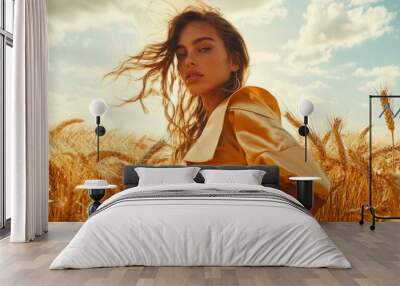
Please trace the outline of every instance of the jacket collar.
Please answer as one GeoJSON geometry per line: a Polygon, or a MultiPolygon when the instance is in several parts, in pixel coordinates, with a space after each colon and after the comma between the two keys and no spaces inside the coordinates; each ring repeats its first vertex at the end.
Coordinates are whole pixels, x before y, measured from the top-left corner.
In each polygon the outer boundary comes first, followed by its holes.
{"type": "Polygon", "coordinates": [[[243,87],[222,101],[214,110],[210,115],[204,128],[202,133],[183,158],[184,161],[189,162],[206,162],[211,160],[214,156],[224,124],[225,115],[228,107],[245,110],[257,113],[267,117],[277,119],[280,121],[280,114],[279,107],[274,97],[270,93],[263,89],[255,87],[243,87]],[[272,99],[276,108],[271,108],[268,104],[272,99]]]}
{"type": "Polygon", "coordinates": [[[193,162],[205,162],[210,160],[214,157],[214,153],[218,143],[220,135],[222,131],[224,120],[225,115],[230,97],[230,96],[218,105],[210,115],[204,128],[201,134],[186,154],[183,160],[193,162]]]}

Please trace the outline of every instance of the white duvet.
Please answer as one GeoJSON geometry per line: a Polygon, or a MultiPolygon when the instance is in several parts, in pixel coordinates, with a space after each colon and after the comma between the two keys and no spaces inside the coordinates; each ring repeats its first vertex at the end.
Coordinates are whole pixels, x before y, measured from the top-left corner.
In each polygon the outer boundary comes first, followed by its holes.
{"type": "MultiPolygon", "coordinates": [[[[126,201],[111,205],[88,219],[71,241],[50,265],[50,269],[103,267],[135,265],[156,266],[280,266],[350,268],[350,263],[327,235],[316,220],[311,216],[290,205],[253,198],[175,198],[158,198],[134,201],[126,201]]],[[[194,184],[188,184],[136,187],[116,194],[104,202],[99,209],[132,192],[172,190],[203,190],[207,188],[217,188],[221,190],[261,190],[279,194],[297,202],[294,198],[276,189],[252,185],[226,184],[194,184]]]]}

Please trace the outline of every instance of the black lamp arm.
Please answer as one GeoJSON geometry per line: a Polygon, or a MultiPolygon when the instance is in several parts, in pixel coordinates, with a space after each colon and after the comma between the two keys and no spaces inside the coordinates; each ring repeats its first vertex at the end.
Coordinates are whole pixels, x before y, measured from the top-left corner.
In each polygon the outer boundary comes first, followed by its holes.
{"type": "Polygon", "coordinates": [[[96,125],[97,125],[95,129],[95,133],[97,138],[97,163],[99,160],[99,137],[105,135],[106,131],[106,129],[102,126],[100,124],[100,116],[96,116],[96,125]]]}
{"type": "Polygon", "coordinates": [[[307,126],[308,122],[308,116],[304,116],[304,125],[299,127],[298,131],[301,136],[305,137],[305,162],[307,162],[307,135],[309,134],[309,130],[307,126]]]}

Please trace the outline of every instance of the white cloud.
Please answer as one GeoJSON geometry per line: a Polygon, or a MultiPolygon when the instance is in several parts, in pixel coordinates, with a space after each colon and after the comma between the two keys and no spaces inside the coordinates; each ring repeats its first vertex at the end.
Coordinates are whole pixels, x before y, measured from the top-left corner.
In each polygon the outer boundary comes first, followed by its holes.
{"type": "Polygon", "coordinates": [[[355,6],[368,5],[378,3],[382,1],[383,0],[350,0],[350,4],[351,6],[355,6]]]}
{"type": "Polygon", "coordinates": [[[95,65],[79,64],[70,64],[66,62],[60,61],[58,65],[62,66],[62,69],[55,71],[53,66],[50,66],[50,72],[57,72],[57,76],[59,77],[61,76],[65,78],[73,78],[86,80],[95,78],[96,79],[101,79],[108,71],[106,68],[95,65]]]}
{"type": "Polygon", "coordinates": [[[309,65],[305,66],[291,65],[286,62],[288,61],[283,61],[280,65],[275,68],[287,76],[296,77],[312,76],[315,77],[315,76],[322,77],[328,79],[339,79],[340,77],[337,73],[339,72],[335,69],[329,68],[329,69],[318,67],[320,66],[311,66],[309,65]]]}
{"type": "Polygon", "coordinates": [[[396,16],[396,12],[390,12],[383,6],[370,7],[368,6],[361,6],[355,7],[342,1],[311,1],[303,15],[305,22],[299,32],[299,38],[295,41],[289,41],[284,48],[290,52],[286,62],[290,65],[297,65],[301,66],[312,65],[317,65],[328,62],[332,56],[332,50],[340,48],[349,48],[362,43],[368,40],[377,38],[393,30],[391,23],[396,16]]]}
{"type": "Polygon", "coordinates": [[[331,55],[331,50],[326,47],[322,46],[307,46],[295,44],[293,45],[296,46],[287,58],[287,63],[294,66],[298,65],[299,66],[315,66],[324,63],[329,62],[331,55]]]}
{"type": "Polygon", "coordinates": [[[368,78],[370,79],[361,86],[359,88],[361,91],[374,92],[378,89],[385,87],[392,88],[395,84],[397,79],[400,79],[400,67],[392,65],[385,66],[375,67],[371,69],[357,68],[354,73],[354,75],[363,78],[368,78]]]}
{"type": "Polygon", "coordinates": [[[243,0],[232,0],[228,1],[224,0],[208,0],[210,1],[206,1],[209,5],[220,9],[224,14],[227,13],[240,13],[249,10],[259,9],[259,8],[272,3],[280,2],[282,1],[276,0],[250,0],[246,1],[246,5],[245,6],[243,0]]]}
{"type": "Polygon", "coordinates": [[[387,66],[375,67],[371,69],[357,68],[355,72],[355,75],[362,77],[374,77],[378,76],[395,77],[400,77],[400,67],[391,65],[387,66]]]}
{"type": "Polygon", "coordinates": [[[177,9],[179,10],[186,6],[196,1],[176,0],[170,3],[161,0],[151,1],[140,1],[122,0],[118,1],[108,0],[47,0],[49,39],[50,45],[60,44],[64,38],[66,32],[83,32],[89,29],[100,28],[114,24],[120,24],[119,29],[122,27],[127,30],[139,29],[142,36],[146,37],[155,32],[159,32],[159,28],[161,23],[165,26],[172,13],[177,9]]]}
{"type": "MultiPolygon", "coordinates": [[[[51,46],[62,43],[66,32],[83,32],[89,29],[100,28],[114,24],[117,24],[124,29],[131,31],[135,28],[143,38],[153,37],[157,34],[160,34],[160,27],[165,27],[166,30],[168,20],[174,16],[177,12],[190,5],[195,5],[202,1],[190,0],[176,0],[172,1],[154,0],[141,1],[123,0],[118,1],[108,0],[47,0],[48,16],[49,42],[51,46]]],[[[220,0],[212,0],[206,2],[211,6],[219,8],[224,15],[229,19],[235,21],[242,21],[248,23],[268,23],[275,19],[284,19],[287,15],[287,10],[282,3],[282,0],[255,0],[247,1],[244,6],[243,1],[239,0],[224,1],[220,0]]]]}
{"type": "Polygon", "coordinates": [[[284,5],[282,0],[252,0],[248,1],[238,0],[232,0],[228,1],[224,0],[211,0],[206,2],[211,5],[219,8],[224,15],[228,18],[233,21],[241,21],[250,24],[254,24],[269,23],[276,19],[284,19],[287,17],[288,11],[284,5]]]}
{"type": "Polygon", "coordinates": [[[251,56],[251,60],[258,63],[274,63],[279,62],[281,58],[279,54],[277,53],[272,53],[260,51],[258,52],[250,52],[251,56]]]}
{"type": "Polygon", "coordinates": [[[328,5],[313,3],[309,5],[304,16],[306,20],[306,25],[301,28],[300,33],[299,42],[304,45],[309,46],[317,46],[322,44],[326,44],[339,47],[351,47],[371,38],[378,38],[386,32],[392,31],[392,27],[389,25],[395,14],[389,12],[384,6],[363,8],[365,7],[352,8],[346,7],[344,3],[333,2],[328,5]]]}
{"type": "Polygon", "coordinates": [[[331,87],[325,83],[321,81],[317,80],[312,82],[307,85],[306,84],[306,89],[314,91],[318,91],[322,89],[326,89],[331,87]]]}
{"type": "MultiPolygon", "coordinates": [[[[110,1],[105,0],[91,1],[61,0],[49,0],[47,5],[48,9],[48,18],[49,42],[51,46],[62,43],[67,32],[83,32],[89,29],[109,25],[117,22],[121,22],[121,16],[127,20],[128,13],[132,10],[132,12],[136,10],[139,11],[143,9],[138,5],[131,5],[131,7],[124,7],[126,11],[126,15],[121,15],[119,14],[121,7],[125,6],[125,2],[121,2],[121,5],[114,4],[110,1]]],[[[132,27],[134,22],[132,17],[128,26],[132,27]]]]}
{"type": "Polygon", "coordinates": [[[331,99],[323,98],[321,97],[320,92],[323,88],[325,90],[331,87],[327,84],[318,80],[301,83],[297,83],[293,81],[276,78],[274,74],[266,74],[258,71],[251,73],[248,83],[250,85],[263,86],[267,87],[270,92],[277,97],[278,101],[288,107],[291,111],[295,110],[298,102],[303,99],[308,99],[316,103],[323,103],[328,101],[331,99]]]}

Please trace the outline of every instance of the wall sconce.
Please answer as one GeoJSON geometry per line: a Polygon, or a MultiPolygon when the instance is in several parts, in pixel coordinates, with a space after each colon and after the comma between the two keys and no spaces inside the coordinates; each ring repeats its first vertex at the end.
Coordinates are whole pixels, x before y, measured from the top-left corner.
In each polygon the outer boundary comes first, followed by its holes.
{"type": "Polygon", "coordinates": [[[313,112],[314,108],[314,107],[311,101],[307,100],[304,100],[300,102],[299,107],[299,112],[303,115],[304,119],[304,125],[299,127],[298,131],[301,136],[305,137],[305,162],[307,162],[307,136],[309,132],[309,130],[307,126],[308,124],[308,116],[313,112]]]}
{"type": "Polygon", "coordinates": [[[106,129],[102,126],[100,124],[100,117],[107,111],[108,107],[104,100],[100,99],[93,99],[90,104],[89,106],[89,110],[91,114],[95,117],[96,117],[96,124],[97,126],[95,130],[95,133],[97,137],[97,163],[99,160],[99,137],[104,135],[106,133],[106,129]]]}

